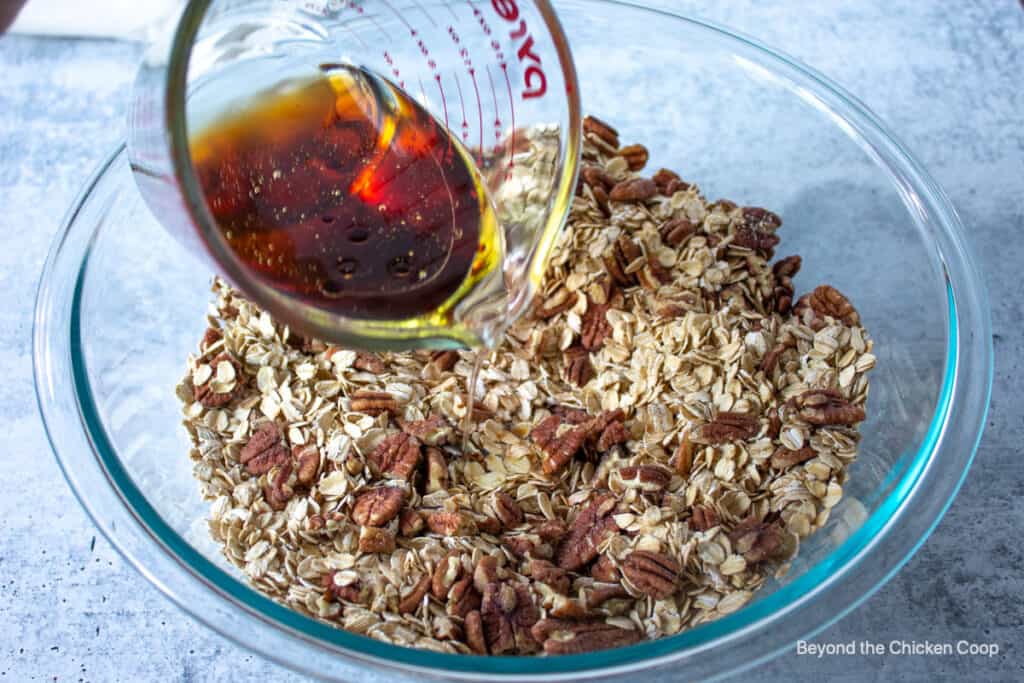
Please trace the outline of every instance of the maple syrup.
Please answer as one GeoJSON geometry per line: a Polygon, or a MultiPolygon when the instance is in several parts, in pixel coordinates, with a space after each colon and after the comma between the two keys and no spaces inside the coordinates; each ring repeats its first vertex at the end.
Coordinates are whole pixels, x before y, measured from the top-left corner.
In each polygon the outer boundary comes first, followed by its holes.
{"type": "Polygon", "coordinates": [[[219,117],[189,140],[193,161],[206,203],[225,239],[240,261],[258,277],[279,291],[325,311],[347,317],[387,322],[420,319],[435,325],[447,325],[456,306],[483,281],[497,271],[503,245],[480,175],[464,148],[425,109],[398,88],[362,68],[328,64],[317,77],[281,83],[219,117]]]}

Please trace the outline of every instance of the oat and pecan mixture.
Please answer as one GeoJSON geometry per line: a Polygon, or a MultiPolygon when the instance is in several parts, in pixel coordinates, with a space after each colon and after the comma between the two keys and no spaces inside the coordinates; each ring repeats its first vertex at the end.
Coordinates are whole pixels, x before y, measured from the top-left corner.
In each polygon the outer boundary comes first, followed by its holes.
{"type": "MultiPolygon", "coordinates": [[[[698,188],[669,170],[643,175],[649,152],[641,145],[622,146],[613,127],[591,117],[585,123],[584,165],[572,215],[531,314],[514,325],[501,347],[488,354],[475,389],[474,427],[466,453],[460,449],[472,352],[375,354],[339,349],[292,334],[220,282],[209,328],[179,388],[197,477],[212,504],[208,527],[227,555],[258,589],[291,608],[357,633],[401,645],[475,654],[575,653],[669,635],[737,610],[798,551],[799,541],[821,527],[842,495],[848,465],[854,460],[874,355],[855,307],[836,289],[824,284],[797,298],[793,283],[801,257],[774,259],[781,219],[769,210],[704,200],[698,188]]],[[[545,151],[539,136],[516,162],[521,174],[545,151]]]]}

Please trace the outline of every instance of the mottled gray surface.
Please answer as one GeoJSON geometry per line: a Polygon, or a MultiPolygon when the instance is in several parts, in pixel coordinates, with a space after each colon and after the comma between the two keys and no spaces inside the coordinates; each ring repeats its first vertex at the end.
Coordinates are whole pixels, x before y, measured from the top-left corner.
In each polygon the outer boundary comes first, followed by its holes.
{"type": "MultiPolygon", "coordinates": [[[[919,680],[950,678],[1017,680],[1024,678],[1021,638],[1024,610],[1020,530],[1024,525],[1022,449],[1024,426],[1020,405],[1024,368],[1020,271],[1024,256],[1024,12],[1017,0],[829,0],[813,3],[790,0],[733,0],[727,3],[687,0],[674,6],[737,27],[783,49],[834,77],[872,107],[908,144],[950,194],[970,232],[992,292],[996,357],[995,385],[988,430],[964,489],[933,536],[900,574],[860,608],[816,638],[816,642],[962,639],[999,643],[1003,653],[995,659],[910,656],[807,658],[789,652],[758,671],[758,679],[919,680]]],[[[0,498],[0,586],[0,677],[6,680],[185,681],[189,680],[298,680],[200,627],[171,607],[95,533],[65,485],[46,444],[34,403],[30,362],[31,304],[41,264],[63,213],[86,176],[123,133],[123,115],[138,49],[110,42],[48,40],[0,37],[0,280],[5,299],[0,314],[0,419],[7,438],[0,469],[5,492],[0,498]]]]}

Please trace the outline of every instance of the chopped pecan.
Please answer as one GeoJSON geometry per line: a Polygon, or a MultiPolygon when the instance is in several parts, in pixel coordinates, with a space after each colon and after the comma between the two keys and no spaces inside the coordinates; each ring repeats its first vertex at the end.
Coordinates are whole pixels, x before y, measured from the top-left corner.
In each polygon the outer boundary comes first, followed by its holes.
{"type": "Polygon", "coordinates": [[[581,346],[588,351],[597,351],[602,347],[606,338],[612,334],[612,328],[607,319],[607,313],[610,307],[608,304],[597,304],[589,300],[587,310],[582,319],[581,338],[581,346]]]}
{"type": "Polygon", "coordinates": [[[406,493],[404,489],[396,487],[385,486],[372,489],[361,494],[357,498],[352,511],[352,518],[354,522],[362,526],[383,526],[396,517],[405,499],[406,493]]]}
{"type": "Polygon", "coordinates": [[[488,644],[490,652],[495,655],[510,652],[515,648],[515,636],[511,619],[511,615],[516,608],[517,596],[515,588],[508,582],[496,583],[486,585],[480,609],[485,639],[488,644]]]}
{"type": "Polygon", "coordinates": [[[393,414],[397,412],[398,408],[397,400],[388,392],[365,390],[359,390],[353,394],[351,404],[351,409],[356,412],[361,412],[366,414],[375,416],[385,413],[393,414]]]}
{"type": "Polygon", "coordinates": [[[321,584],[326,591],[327,597],[333,600],[341,600],[356,603],[362,603],[364,598],[361,584],[357,579],[344,585],[340,585],[335,581],[338,571],[332,571],[327,574],[323,575],[321,579],[321,584]]]}
{"type": "Polygon", "coordinates": [[[611,216],[611,212],[609,204],[608,192],[604,188],[598,187],[592,188],[595,201],[604,216],[609,217],[611,216]]]}
{"type": "Polygon", "coordinates": [[[773,454],[770,461],[772,467],[776,469],[783,470],[795,465],[805,462],[815,457],[817,453],[809,446],[805,446],[797,450],[791,450],[781,445],[773,454]]]}
{"type": "Polygon", "coordinates": [[[744,413],[722,411],[718,413],[714,421],[700,426],[697,431],[698,440],[705,443],[716,444],[749,439],[757,435],[760,429],[760,422],[757,416],[744,413]]]}
{"type": "Polygon", "coordinates": [[[478,611],[471,611],[466,615],[464,623],[465,627],[465,641],[472,651],[479,655],[487,655],[488,651],[484,634],[481,613],[478,611]]]}
{"type": "Polygon", "coordinates": [[[287,341],[288,345],[292,347],[300,350],[305,353],[315,354],[323,351],[327,349],[327,345],[323,342],[314,338],[302,335],[293,331],[289,331],[289,335],[287,341]]]}
{"type": "Polygon", "coordinates": [[[358,548],[361,552],[368,553],[391,553],[395,548],[395,537],[392,532],[384,528],[363,526],[360,530],[360,535],[358,541],[358,548]]]}
{"type": "Polygon", "coordinates": [[[794,313],[809,324],[813,329],[819,329],[824,326],[824,322],[814,318],[829,316],[849,326],[860,325],[859,315],[848,299],[836,289],[829,285],[821,285],[800,299],[794,309],[794,313]]]}
{"type": "Polygon", "coordinates": [[[209,408],[214,408],[224,406],[243,392],[246,384],[245,376],[241,365],[232,355],[225,351],[219,354],[209,362],[214,371],[206,382],[193,387],[193,398],[203,406],[209,408]],[[218,388],[229,389],[221,392],[215,391],[217,377],[220,373],[217,369],[222,362],[230,363],[234,376],[233,382],[218,388]]]}
{"type": "Polygon", "coordinates": [[[440,560],[432,573],[431,582],[431,592],[434,597],[442,601],[447,599],[450,589],[462,575],[463,571],[461,556],[458,552],[451,551],[440,560]]]}
{"type": "Polygon", "coordinates": [[[207,349],[217,342],[221,340],[223,336],[220,330],[212,327],[208,327],[204,334],[203,338],[200,344],[200,347],[203,351],[207,349]]]}
{"type": "Polygon", "coordinates": [[[619,581],[621,577],[619,571],[610,557],[606,554],[602,554],[592,566],[590,570],[591,577],[598,581],[610,583],[614,583],[619,581]]]}
{"type": "Polygon", "coordinates": [[[660,235],[663,243],[670,247],[677,248],[684,244],[688,238],[696,233],[697,229],[695,225],[686,217],[673,219],[667,222],[660,228],[660,235]]]}
{"type": "Polygon", "coordinates": [[[759,520],[756,516],[752,515],[739,522],[728,536],[736,552],[743,555],[747,562],[754,563],[774,557],[782,551],[785,539],[785,532],[777,521],[769,523],[759,520]]]}
{"type": "Polygon", "coordinates": [[[668,169],[662,168],[657,171],[652,177],[652,180],[656,185],[661,193],[670,196],[670,193],[666,192],[671,183],[680,181],[681,179],[678,174],[668,169]]]}
{"type": "Polygon", "coordinates": [[[866,416],[863,407],[851,403],[835,390],[810,390],[795,398],[795,403],[799,417],[810,424],[818,426],[837,425],[853,425],[864,420],[866,416]]]}
{"type": "Polygon", "coordinates": [[[399,519],[399,532],[402,537],[413,537],[419,534],[423,530],[425,523],[421,514],[417,511],[411,509],[407,509],[401,512],[399,519]]]}
{"type": "Polygon", "coordinates": [[[732,245],[764,253],[770,257],[773,250],[778,244],[780,240],[778,236],[768,232],[764,232],[746,225],[742,225],[736,228],[732,241],[732,245]]]}
{"type": "Polygon", "coordinates": [[[565,377],[566,381],[578,387],[582,387],[586,385],[593,376],[593,367],[591,363],[588,351],[581,346],[571,346],[563,352],[563,363],[565,367],[565,377]]]}
{"type": "Polygon", "coordinates": [[[644,168],[649,158],[649,153],[646,147],[640,144],[632,144],[620,148],[618,154],[626,160],[630,171],[638,171],[644,168]]]}
{"type": "Polygon", "coordinates": [[[590,186],[593,190],[600,189],[607,191],[614,187],[615,181],[602,166],[595,164],[586,164],[581,171],[581,176],[586,184],[590,186]]]}
{"type": "Polygon", "coordinates": [[[286,460],[274,474],[270,479],[269,483],[263,487],[264,498],[272,509],[278,511],[284,510],[288,502],[291,498],[294,492],[292,487],[288,483],[290,477],[292,472],[292,464],[290,460],[286,460]]]}
{"type": "Polygon", "coordinates": [[[383,362],[376,354],[367,352],[357,352],[352,366],[356,369],[377,375],[384,374],[386,367],[383,362]]]}
{"type": "Polygon", "coordinates": [[[541,559],[532,559],[529,565],[529,575],[536,581],[546,584],[559,593],[563,594],[567,594],[571,585],[571,581],[566,571],[556,566],[549,561],[541,559]]]}
{"type": "MultiPolygon", "coordinates": [[[[517,535],[506,535],[501,538],[502,545],[518,558],[527,558],[531,556],[538,556],[536,552],[540,543],[540,538],[518,533],[517,535]]],[[[548,553],[549,558],[551,553],[548,553]]]]}
{"type": "Polygon", "coordinates": [[[400,421],[399,425],[405,433],[410,434],[427,446],[443,446],[450,440],[453,434],[453,427],[440,414],[432,414],[428,419],[416,421],[400,421]]]}
{"type": "Polygon", "coordinates": [[[790,344],[780,342],[774,346],[765,354],[760,363],[759,367],[769,378],[773,373],[776,366],[783,353],[789,348],[791,348],[790,344]]]}
{"type": "Polygon", "coordinates": [[[578,433],[574,430],[562,436],[557,435],[562,422],[562,417],[554,414],[547,417],[533,427],[530,433],[530,438],[545,452],[545,472],[553,474],[561,470],[582,446],[586,437],[585,433],[578,433]],[[571,439],[567,438],[571,434],[575,435],[571,439]]]}
{"type": "Polygon", "coordinates": [[[540,646],[533,637],[531,629],[536,624],[540,617],[540,612],[535,604],[532,592],[527,584],[515,583],[516,606],[511,616],[517,651],[521,654],[528,654],[536,651],[540,646]]]}
{"type": "Polygon", "coordinates": [[[628,466],[621,469],[619,475],[622,482],[627,488],[636,489],[652,493],[662,491],[668,487],[671,479],[671,474],[666,468],[656,465],[641,465],[637,466],[628,466]]]}
{"type": "Polygon", "coordinates": [[[591,416],[584,410],[563,405],[555,405],[551,410],[552,414],[560,418],[562,422],[567,424],[576,425],[584,423],[590,420],[591,416]]]}
{"type": "Polygon", "coordinates": [[[693,459],[695,447],[691,440],[689,432],[685,432],[672,458],[672,464],[676,472],[683,477],[688,477],[692,468],[693,459]]]}
{"type": "Polygon", "coordinates": [[[249,473],[255,475],[264,474],[276,466],[284,465],[289,459],[289,451],[282,442],[282,436],[276,424],[272,422],[264,422],[257,428],[239,454],[239,462],[244,465],[249,473]]]}
{"type": "Polygon", "coordinates": [[[420,579],[400,601],[398,608],[399,613],[403,614],[415,612],[427,594],[431,584],[431,575],[425,574],[420,579]]]}
{"type": "Polygon", "coordinates": [[[556,563],[560,568],[570,571],[577,571],[596,557],[601,543],[610,535],[617,531],[618,527],[612,515],[617,500],[610,494],[598,494],[590,504],[579,512],[572,524],[568,536],[559,547],[556,554],[556,563]]]}
{"type": "Polygon", "coordinates": [[[496,535],[501,533],[503,527],[501,521],[493,517],[482,515],[475,519],[478,531],[485,534],[496,535]]]}
{"type": "Polygon", "coordinates": [[[424,486],[427,494],[447,489],[448,485],[448,464],[442,451],[435,447],[429,447],[425,449],[426,454],[425,458],[427,470],[426,479],[424,486]]]}
{"type": "Polygon", "coordinates": [[[481,597],[474,586],[472,576],[465,576],[453,584],[448,594],[447,612],[450,616],[464,618],[469,612],[479,610],[481,606],[481,597]]]}
{"type": "Polygon", "coordinates": [[[744,207],[742,213],[744,224],[753,229],[761,231],[773,232],[782,225],[782,219],[776,214],[761,207],[744,207]]]}
{"type": "Polygon", "coordinates": [[[636,588],[646,595],[658,600],[664,599],[670,596],[675,592],[679,577],[680,568],[678,562],[664,554],[648,551],[638,550],[632,552],[622,564],[622,571],[624,575],[636,588]]]}
{"type": "Polygon", "coordinates": [[[624,234],[617,238],[610,251],[605,253],[602,258],[605,266],[613,282],[618,285],[625,287],[636,285],[637,281],[633,264],[643,256],[642,249],[624,234]]]}
{"type": "Polygon", "coordinates": [[[522,523],[524,519],[523,511],[517,501],[510,495],[503,491],[498,491],[495,495],[493,504],[496,515],[506,529],[514,527],[522,523]]]}
{"type": "Polygon", "coordinates": [[[457,363],[459,359],[459,353],[453,350],[444,350],[431,352],[430,361],[438,371],[443,372],[451,371],[457,363]]]}
{"type": "Polygon", "coordinates": [[[784,277],[793,278],[799,271],[803,262],[799,255],[792,255],[779,260],[772,266],[773,274],[777,277],[784,277]]]}
{"type": "Polygon", "coordinates": [[[549,319],[572,308],[576,303],[578,295],[576,292],[571,292],[563,288],[559,288],[553,295],[546,300],[542,301],[536,308],[535,316],[542,319],[549,319]]]}
{"type": "Polygon", "coordinates": [[[464,515],[459,512],[432,512],[427,515],[426,524],[431,531],[440,535],[447,536],[454,536],[461,535],[467,532],[467,521],[464,515]]]}
{"type": "Polygon", "coordinates": [[[719,516],[715,508],[710,505],[702,504],[698,504],[693,507],[689,523],[690,529],[696,531],[707,531],[720,524],[719,516]]]}
{"type": "Polygon", "coordinates": [[[299,485],[306,487],[311,486],[316,480],[320,465],[320,457],[319,450],[316,445],[311,444],[301,447],[293,448],[292,455],[297,464],[296,480],[299,485]]]}
{"type": "Polygon", "coordinates": [[[483,593],[486,585],[499,581],[498,567],[497,558],[493,556],[482,556],[474,569],[473,578],[474,585],[481,594],[483,593]]]}
{"type": "Polygon", "coordinates": [[[601,428],[597,438],[596,445],[598,452],[604,452],[619,444],[624,443],[630,438],[621,419],[610,419],[604,424],[599,424],[601,428]]]}
{"type": "Polygon", "coordinates": [[[638,642],[641,637],[639,631],[622,628],[608,624],[602,620],[569,620],[548,618],[537,622],[532,629],[533,638],[542,643],[544,652],[551,655],[566,654],[578,654],[597,650],[620,647],[638,642]]]}
{"type": "Polygon", "coordinates": [[[586,605],[590,608],[597,608],[601,606],[606,602],[613,599],[627,598],[631,597],[624,587],[616,583],[614,584],[599,584],[594,586],[591,590],[586,593],[586,605]]]}
{"type": "Polygon", "coordinates": [[[609,200],[621,202],[641,202],[653,198],[658,192],[657,186],[652,180],[644,178],[630,178],[616,184],[611,190],[608,195],[609,200]]]}
{"type": "Polygon", "coordinates": [[[561,539],[566,532],[566,524],[562,521],[555,518],[550,520],[546,520],[534,526],[534,531],[541,539],[549,542],[561,539]]]}
{"type": "Polygon", "coordinates": [[[583,130],[585,134],[591,134],[597,137],[611,147],[617,149],[619,145],[618,131],[608,124],[594,116],[586,116],[583,121],[583,130]]]}
{"type": "Polygon", "coordinates": [[[421,450],[419,440],[404,432],[399,432],[384,439],[368,456],[368,461],[378,476],[386,475],[409,482],[421,459],[421,450]]]}

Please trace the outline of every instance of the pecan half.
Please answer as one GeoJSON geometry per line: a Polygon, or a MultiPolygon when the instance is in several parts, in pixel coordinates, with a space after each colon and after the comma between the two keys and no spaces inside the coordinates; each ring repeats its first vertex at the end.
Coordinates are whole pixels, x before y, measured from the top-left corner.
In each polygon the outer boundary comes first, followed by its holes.
{"type": "Polygon", "coordinates": [[[666,468],[656,465],[626,466],[619,471],[620,478],[624,487],[652,493],[660,492],[667,488],[671,480],[671,474],[666,468]]]}
{"type": "Polygon", "coordinates": [[[462,535],[468,531],[466,518],[461,512],[432,512],[427,515],[426,520],[427,527],[433,532],[443,536],[451,536],[462,535]]]}
{"type": "Polygon", "coordinates": [[[782,225],[782,219],[775,213],[760,207],[743,207],[742,214],[745,225],[757,230],[772,232],[782,225]]]}
{"type": "Polygon", "coordinates": [[[292,464],[290,460],[286,460],[273,475],[267,485],[263,487],[264,497],[268,504],[273,510],[278,511],[284,510],[288,502],[294,493],[293,489],[288,483],[290,477],[292,472],[292,464]]]}
{"type": "Polygon", "coordinates": [[[593,367],[591,363],[588,351],[581,346],[571,346],[563,352],[563,363],[565,367],[565,377],[566,381],[578,387],[582,387],[586,385],[594,375],[593,367]]]}
{"type": "Polygon", "coordinates": [[[351,404],[351,409],[356,412],[361,412],[370,415],[375,416],[385,413],[393,414],[397,412],[398,408],[397,400],[388,392],[365,390],[359,390],[353,394],[351,404]]]}
{"type": "Polygon", "coordinates": [[[441,450],[435,447],[429,447],[425,449],[426,455],[426,464],[427,470],[424,487],[427,494],[447,489],[449,480],[448,473],[448,465],[444,455],[441,450]]]}
{"type": "Polygon", "coordinates": [[[742,225],[736,228],[731,245],[749,249],[755,251],[761,252],[769,256],[781,240],[778,236],[768,232],[764,232],[746,225],[742,225]]]}
{"type": "Polygon", "coordinates": [[[320,465],[320,457],[319,450],[316,445],[311,444],[301,447],[293,448],[292,452],[292,456],[297,464],[296,478],[299,485],[306,487],[311,486],[316,480],[320,465]]]}
{"type": "Polygon", "coordinates": [[[481,597],[474,586],[472,576],[465,576],[453,584],[449,591],[446,611],[450,616],[464,618],[469,612],[479,610],[481,606],[481,597]]]}
{"type": "Polygon", "coordinates": [[[403,614],[415,612],[427,594],[431,584],[431,576],[428,574],[424,574],[405,596],[401,598],[398,608],[399,613],[403,614]]]}
{"type": "Polygon", "coordinates": [[[454,432],[452,427],[440,414],[433,414],[425,420],[413,421],[400,421],[399,425],[404,432],[411,435],[427,446],[442,446],[449,442],[454,432]]]}
{"type": "Polygon", "coordinates": [[[641,637],[638,631],[625,629],[610,625],[601,620],[569,620],[548,618],[537,622],[531,632],[537,641],[543,643],[544,653],[555,655],[562,654],[578,654],[603,649],[621,647],[638,642],[641,637]]]}
{"type": "Polygon", "coordinates": [[[722,411],[718,413],[714,421],[700,426],[697,430],[698,441],[711,444],[716,444],[749,439],[757,435],[760,429],[760,422],[757,416],[744,413],[722,411]]]}
{"type": "Polygon", "coordinates": [[[561,418],[556,415],[551,415],[543,420],[531,430],[530,437],[541,448],[545,455],[543,467],[546,474],[551,475],[558,473],[564,468],[586,441],[587,433],[583,427],[578,427],[559,436],[558,431],[561,424],[561,418]]]}
{"type": "Polygon", "coordinates": [[[246,379],[243,373],[242,366],[232,355],[225,351],[219,354],[209,362],[214,371],[210,378],[202,384],[193,387],[193,398],[203,406],[209,408],[214,408],[224,406],[243,392],[246,384],[246,379]],[[217,368],[221,362],[228,362],[234,371],[234,383],[223,388],[230,388],[230,390],[222,392],[215,391],[215,384],[218,373],[217,368]]]}
{"type": "Polygon", "coordinates": [[[522,523],[524,519],[524,514],[519,504],[512,496],[507,493],[499,490],[495,495],[493,504],[496,515],[506,529],[514,527],[522,523]]]}
{"type": "Polygon", "coordinates": [[[600,544],[610,535],[617,531],[618,527],[612,515],[616,504],[615,498],[609,494],[598,494],[590,504],[579,512],[571,526],[569,535],[558,548],[556,555],[556,563],[560,568],[570,571],[578,571],[597,556],[600,544]]]}
{"type": "Polygon", "coordinates": [[[607,191],[601,187],[594,187],[592,189],[595,201],[602,214],[606,217],[610,217],[611,213],[607,191]]]}
{"type": "Polygon", "coordinates": [[[697,233],[697,228],[691,221],[686,218],[677,218],[667,222],[661,226],[659,232],[662,240],[665,245],[675,248],[679,247],[685,243],[687,239],[697,233]]]}
{"type": "Polygon", "coordinates": [[[620,416],[619,418],[609,418],[607,413],[603,418],[605,422],[598,422],[591,434],[597,433],[596,448],[599,452],[604,452],[619,444],[625,443],[630,438],[621,419],[621,411],[616,411],[620,416]],[[596,429],[600,429],[599,433],[596,429]]]}
{"type": "Polygon", "coordinates": [[[781,446],[772,454],[770,462],[772,467],[776,469],[783,470],[795,465],[805,462],[815,457],[817,453],[809,446],[805,446],[797,450],[791,450],[781,446]]]}
{"type": "Polygon", "coordinates": [[[532,559],[529,565],[529,574],[534,580],[545,584],[549,586],[557,592],[564,595],[568,593],[571,583],[570,578],[565,570],[556,566],[549,561],[541,559],[532,559]]]}
{"type": "Polygon", "coordinates": [[[688,477],[691,471],[695,449],[693,442],[691,440],[689,432],[686,432],[683,436],[672,458],[672,464],[676,472],[683,477],[688,477]]]}
{"type": "Polygon", "coordinates": [[[361,526],[384,526],[397,516],[405,499],[406,493],[404,489],[396,487],[385,486],[372,489],[361,494],[357,498],[352,511],[352,520],[361,526]]]}
{"type": "Polygon", "coordinates": [[[769,523],[760,520],[752,515],[739,522],[728,536],[733,545],[736,552],[743,555],[747,562],[754,563],[777,556],[783,548],[785,537],[785,532],[777,521],[769,523]]]}
{"type": "Polygon", "coordinates": [[[664,554],[647,551],[638,550],[631,553],[622,564],[622,573],[636,588],[646,595],[658,600],[664,599],[670,596],[675,592],[679,577],[680,568],[678,562],[664,554]]]}
{"type": "Polygon", "coordinates": [[[631,597],[627,590],[622,586],[618,584],[607,584],[605,585],[595,585],[591,590],[586,593],[586,605],[590,608],[597,608],[601,606],[606,602],[614,599],[629,598],[631,597]]]}
{"type": "Polygon", "coordinates": [[[613,283],[624,287],[628,287],[638,284],[633,263],[643,256],[642,249],[632,240],[622,233],[613,244],[611,250],[603,255],[602,259],[613,283]]]}
{"type": "Polygon", "coordinates": [[[279,429],[274,422],[264,422],[259,426],[239,453],[239,461],[250,474],[257,475],[264,474],[276,466],[284,465],[289,459],[289,452],[282,442],[282,437],[279,429]]]}
{"type": "Polygon", "coordinates": [[[799,255],[792,255],[779,260],[772,266],[773,274],[777,277],[786,277],[791,278],[796,276],[800,269],[803,261],[799,255]]]}
{"type": "Polygon", "coordinates": [[[670,185],[681,181],[680,175],[668,169],[661,168],[652,176],[652,180],[656,185],[661,193],[670,196],[667,191],[670,185]]]}
{"type": "Polygon", "coordinates": [[[407,509],[401,512],[399,519],[399,532],[402,537],[413,537],[419,534],[423,530],[425,523],[421,514],[417,511],[411,509],[407,509]]]}
{"type": "Polygon", "coordinates": [[[465,641],[472,651],[479,655],[488,655],[488,650],[483,629],[482,618],[479,611],[471,611],[466,615],[464,623],[465,629],[465,641]]]}
{"type": "Polygon", "coordinates": [[[863,407],[851,403],[835,390],[810,390],[795,398],[795,402],[799,417],[810,424],[818,426],[839,425],[853,425],[864,420],[866,416],[863,407]]]}
{"type": "Polygon", "coordinates": [[[630,171],[638,171],[644,168],[649,158],[649,153],[646,147],[640,144],[632,144],[620,148],[618,154],[626,160],[630,171]]]}
{"type": "Polygon", "coordinates": [[[358,542],[358,548],[361,552],[368,553],[389,553],[395,550],[395,537],[393,533],[387,529],[376,527],[361,527],[358,542]]]}
{"type": "Polygon", "coordinates": [[[606,338],[612,334],[612,328],[607,319],[607,313],[610,307],[608,304],[597,304],[589,300],[587,310],[582,319],[581,336],[581,346],[588,351],[597,351],[602,347],[606,338]]]}
{"type": "Polygon", "coordinates": [[[657,186],[652,180],[644,178],[630,178],[616,184],[611,190],[608,195],[609,200],[621,202],[641,202],[653,198],[658,192],[657,186]]]}
{"type": "Polygon", "coordinates": [[[614,563],[608,555],[605,554],[600,556],[590,569],[590,573],[591,577],[598,581],[610,583],[614,583],[619,581],[621,577],[619,572],[614,563]]]}
{"type": "Polygon", "coordinates": [[[716,510],[712,506],[704,504],[698,504],[693,507],[689,523],[690,530],[705,532],[720,524],[720,520],[716,510]]]}
{"type": "Polygon", "coordinates": [[[824,321],[815,321],[815,316],[808,314],[808,309],[819,317],[829,316],[847,325],[852,326],[860,324],[859,314],[847,298],[835,288],[829,285],[821,285],[800,299],[794,309],[794,313],[803,320],[808,321],[808,325],[815,329],[819,329],[824,326],[824,321]]]}
{"type": "Polygon", "coordinates": [[[515,645],[515,637],[512,626],[511,615],[516,607],[517,596],[514,587],[509,583],[491,583],[486,586],[483,595],[480,610],[485,638],[491,653],[495,655],[513,651],[515,645]]]}
{"type": "Polygon", "coordinates": [[[421,450],[419,440],[404,432],[399,432],[384,439],[368,456],[368,461],[377,476],[386,475],[409,482],[421,459],[421,450]]]}
{"type": "Polygon", "coordinates": [[[619,135],[617,130],[608,124],[594,116],[586,116],[583,121],[583,128],[584,134],[590,134],[597,137],[611,147],[617,149],[619,146],[619,135]]]}
{"type": "Polygon", "coordinates": [[[511,616],[517,651],[521,654],[529,654],[539,649],[539,643],[533,638],[531,629],[540,618],[540,612],[535,604],[533,594],[529,587],[522,583],[515,583],[516,607],[511,616]]]}
{"type": "Polygon", "coordinates": [[[446,350],[442,351],[433,351],[430,356],[430,361],[438,371],[443,372],[451,371],[457,363],[459,359],[459,354],[453,350],[446,350]]]}
{"type": "Polygon", "coordinates": [[[560,288],[546,300],[541,301],[535,309],[535,316],[541,319],[549,319],[572,308],[577,303],[578,293],[569,291],[564,288],[560,288]]]}
{"type": "Polygon", "coordinates": [[[581,170],[581,176],[586,184],[590,186],[593,190],[601,189],[605,191],[609,190],[614,186],[615,182],[603,167],[597,164],[587,164],[581,170]]]}
{"type": "Polygon", "coordinates": [[[499,580],[497,557],[491,556],[482,556],[474,569],[473,578],[474,585],[482,595],[486,586],[499,580]]]}
{"type": "Polygon", "coordinates": [[[357,352],[353,365],[355,369],[371,373],[377,375],[384,374],[386,367],[383,362],[376,354],[367,352],[357,352]]]}
{"type": "Polygon", "coordinates": [[[438,563],[431,576],[431,594],[439,600],[446,600],[451,588],[462,575],[463,571],[460,553],[453,551],[445,555],[438,563]]]}

